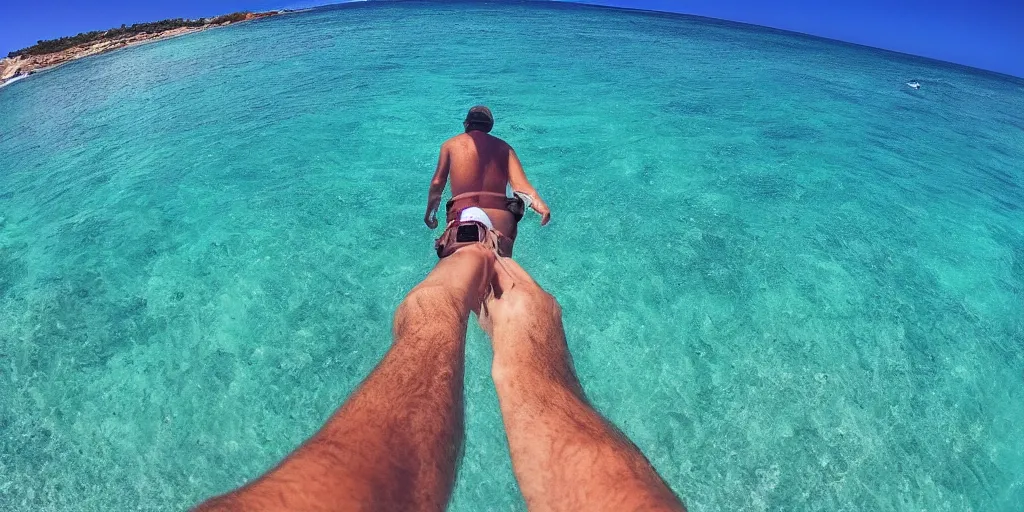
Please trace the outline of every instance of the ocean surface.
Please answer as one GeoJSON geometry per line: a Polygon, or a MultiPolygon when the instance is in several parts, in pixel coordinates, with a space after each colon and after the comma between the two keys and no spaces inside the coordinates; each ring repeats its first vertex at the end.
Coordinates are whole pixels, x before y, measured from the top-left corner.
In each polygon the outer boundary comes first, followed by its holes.
{"type": "MultiPolygon", "coordinates": [[[[788,33],[696,18],[564,5],[420,2],[332,7],[256,21],[77,61],[0,89],[0,511],[180,510],[256,477],[314,432],[374,366],[389,345],[391,313],[403,296],[433,266],[432,233],[421,221],[439,144],[459,131],[467,107],[487,103],[498,120],[493,133],[511,142],[554,215],[547,228],[529,215],[521,228],[516,258],[559,298],[580,379],[594,405],[631,437],[693,511],[1020,511],[1024,505],[1024,80],[788,33]]],[[[467,346],[466,444],[451,511],[522,510],[489,372],[490,346],[474,325],[467,346]]]]}

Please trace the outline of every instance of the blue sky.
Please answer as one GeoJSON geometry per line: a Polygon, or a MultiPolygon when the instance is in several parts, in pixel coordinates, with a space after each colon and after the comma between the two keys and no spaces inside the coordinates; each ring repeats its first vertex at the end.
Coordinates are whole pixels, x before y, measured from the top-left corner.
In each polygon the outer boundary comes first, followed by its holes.
{"type": "Polygon", "coordinates": [[[1024,77],[1024,0],[785,0],[776,2],[749,0],[589,0],[586,3],[692,14],[777,28],[943,60],[1024,77]]]}
{"type": "MultiPolygon", "coordinates": [[[[757,0],[588,0],[586,3],[692,14],[778,28],[943,60],[1024,77],[1024,0],[787,0],[776,2],[757,0]]],[[[27,46],[40,39],[48,39],[132,23],[178,17],[195,18],[242,10],[261,10],[302,7],[331,1],[305,0],[113,0],[86,3],[79,0],[36,0],[32,2],[5,0],[0,6],[0,55],[27,46]]]]}

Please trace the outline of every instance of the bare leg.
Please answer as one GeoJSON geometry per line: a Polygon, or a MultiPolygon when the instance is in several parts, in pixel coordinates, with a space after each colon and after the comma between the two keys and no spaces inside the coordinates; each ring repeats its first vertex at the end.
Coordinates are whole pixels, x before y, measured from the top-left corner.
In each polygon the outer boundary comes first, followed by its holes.
{"type": "Polygon", "coordinates": [[[269,473],[245,487],[200,505],[197,510],[444,510],[451,493],[463,434],[463,389],[465,332],[470,311],[478,308],[493,272],[494,256],[481,245],[468,247],[441,261],[425,280],[409,293],[394,315],[394,343],[379,365],[318,432],[269,473]]]}
{"type": "Polygon", "coordinates": [[[485,302],[480,322],[491,337],[494,348],[492,371],[509,443],[515,475],[530,510],[578,510],[599,511],[662,510],[681,511],[685,508],[651,466],[639,449],[588,404],[574,372],[561,321],[561,310],[553,297],[542,290],[522,268],[511,259],[502,259],[496,270],[496,293],[485,302]]]}

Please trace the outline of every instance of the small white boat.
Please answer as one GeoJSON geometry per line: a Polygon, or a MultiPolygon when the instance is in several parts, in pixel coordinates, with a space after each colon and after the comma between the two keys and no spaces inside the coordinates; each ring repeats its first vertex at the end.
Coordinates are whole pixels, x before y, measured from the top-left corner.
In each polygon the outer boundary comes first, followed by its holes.
{"type": "Polygon", "coordinates": [[[906,85],[913,89],[917,90],[920,89],[921,85],[918,81],[914,80],[916,81],[911,81],[906,83],[906,85]]]}

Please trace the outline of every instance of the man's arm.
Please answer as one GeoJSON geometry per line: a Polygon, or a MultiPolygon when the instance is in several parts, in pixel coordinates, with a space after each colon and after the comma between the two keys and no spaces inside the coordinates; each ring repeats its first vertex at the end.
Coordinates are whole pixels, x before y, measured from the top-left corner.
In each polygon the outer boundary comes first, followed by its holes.
{"type": "Polygon", "coordinates": [[[428,197],[427,208],[424,219],[425,224],[431,229],[437,228],[438,223],[436,216],[437,210],[441,202],[442,194],[447,183],[450,170],[450,153],[447,144],[443,144],[441,148],[437,166],[429,188],[428,197]]]}
{"type": "Polygon", "coordinates": [[[574,372],[562,325],[560,308],[554,298],[539,287],[521,267],[511,259],[502,258],[496,270],[497,292],[484,303],[480,322],[491,338],[494,349],[492,371],[510,449],[514,472],[529,510],[646,511],[685,511],[683,505],[659,476],[638,448],[595,410],[587,401],[574,372]]]}
{"type": "Polygon", "coordinates": [[[549,207],[542,199],[539,194],[529,181],[518,157],[513,149],[509,147],[509,180],[512,190],[527,193],[533,198],[532,207],[537,213],[541,215],[541,225],[546,225],[550,220],[551,215],[549,207]]]}
{"type": "Polygon", "coordinates": [[[196,511],[294,510],[298,511],[361,510],[444,510],[454,485],[455,471],[463,434],[463,388],[465,331],[470,310],[478,309],[493,271],[494,254],[480,245],[468,247],[440,261],[427,278],[409,293],[394,315],[394,343],[379,365],[318,432],[270,472],[249,485],[200,505],[196,511]]]}

